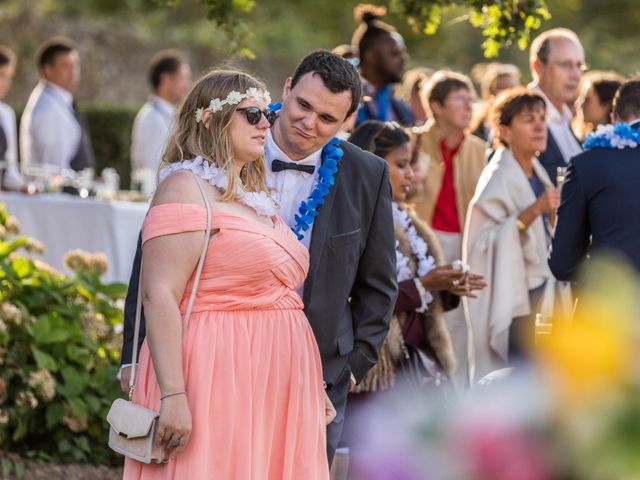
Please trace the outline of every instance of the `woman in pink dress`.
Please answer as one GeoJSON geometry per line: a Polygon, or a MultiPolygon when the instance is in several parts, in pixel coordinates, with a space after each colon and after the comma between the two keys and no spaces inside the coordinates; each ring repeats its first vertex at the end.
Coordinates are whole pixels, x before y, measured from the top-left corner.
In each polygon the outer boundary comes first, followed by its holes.
{"type": "Polygon", "coordinates": [[[277,214],[277,206],[265,190],[263,152],[267,130],[274,118],[266,108],[270,100],[263,84],[241,71],[212,71],[193,86],[179,113],[175,130],[164,155],[164,167],[160,173],[160,183],[143,226],[143,260],[141,291],[147,324],[147,336],[141,350],[133,401],[161,413],[157,441],[165,450],[167,464],[145,464],[126,458],[124,479],[231,479],[236,480],[329,479],[325,445],[326,405],[319,352],[296,288],[304,281],[308,268],[308,252],[277,214]],[[212,208],[212,232],[195,301],[186,331],[182,332],[182,321],[190,295],[206,229],[207,214],[198,181],[212,208]]]}

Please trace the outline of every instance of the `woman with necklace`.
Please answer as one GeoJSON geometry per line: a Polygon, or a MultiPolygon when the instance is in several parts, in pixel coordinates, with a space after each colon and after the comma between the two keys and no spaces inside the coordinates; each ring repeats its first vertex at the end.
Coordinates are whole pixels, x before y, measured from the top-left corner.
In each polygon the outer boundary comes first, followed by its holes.
{"type": "Polygon", "coordinates": [[[474,270],[484,275],[490,287],[478,295],[478,299],[469,301],[470,317],[474,332],[476,356],[476,378],[523,358],[534,338],[534,321],[547,282],[552,276],[546,261],[559,200],[559,193],[536,157],[547,146],[546,104],[541,96],[524,88],[516,88],[504,92],[497,98],[492,115],[496,143],[499,148],[483,171],[469,208],[463,242],[464,257],[474,270]]]}
{"type": "Polygon", "coordinates": [[[389,389],[394,386],[397,380],[402,381],[403,366],[408,360],[413,361],[417,358],[433,371],[425,373],[424,379],[405,379],[411,381],[429,381],[426,377],[432,374],[433,385],[448,379],[456,368],[451,340],[443,316],[444,311],[457,307],[460,296],[474,296],[473,291],[484,287],[483,278],[467,272],[459,266],[443,265],[443,255],[437,239],[429,227],[417,218],[410,207],[404,203],[412,185],[411,153],[409,135],[397,124],[388,122],[368,121],[357,127],[349,141],[385,159],[389,166],[392,192],[394,221],[396,236],[397,276],[399,291],[389,332],[381,351],[379,363],[370,370],[365,380],[356,386],[355,393],[370,392],[389,389]]]}
{"type": "Polygon", "coordinates": [[[140,291],[147,321],[147,334],[141,350],[132,401],[160,413],[157,441],[164,451],[165,464],[145,464],[126,458],[124,479],[230,478],[241,480],[261,479],[329,479],[324,431],[334,412],[324,392],[319,350],[296,289],[303,283],[309,267],[309,254],[283,220],[276,215],[278,207],[266,191],[263,153],[267,132],[276,115],[266,107],[271,102],[263,84],[241,71],[215,70],[194,84],[179,112],[176,126],[165,152],[157,190],[142,228],[143,258],[140,291]],[[206,254],[199,278],[195,271],[203,248],[206,254]],[[192,310],[188,301],[198,277],[199,281],[192,310]],[[212,235],[203,239],[209,221],[212,235]]]}

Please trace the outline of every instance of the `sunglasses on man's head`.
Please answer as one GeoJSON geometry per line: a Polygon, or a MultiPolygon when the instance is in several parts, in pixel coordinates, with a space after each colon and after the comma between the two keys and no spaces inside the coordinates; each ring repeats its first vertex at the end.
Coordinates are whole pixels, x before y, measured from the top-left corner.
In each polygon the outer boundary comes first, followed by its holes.
{"type": "Polygon", "coordinates": [[[239,111],[244,112],[247,120],[250,125],[257,125],[260,121],[263,114],[271,127],[275,121],[276,117],[276,112],[268,109],[263,110],[254,106],[250,107],[238,108],[235,110],[239,111]]]}

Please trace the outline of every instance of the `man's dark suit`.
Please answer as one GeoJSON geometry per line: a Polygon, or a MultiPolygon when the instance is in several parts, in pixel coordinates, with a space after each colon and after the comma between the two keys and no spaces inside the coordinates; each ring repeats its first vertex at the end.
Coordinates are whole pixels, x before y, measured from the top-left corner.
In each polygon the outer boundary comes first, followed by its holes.
{"type": "MultiPolygon", "coordinates": [[[[396,279],[395,240],[391,204],[391,191],[387,166],[385,161],[346,142],[341,142],[344,158],[335,177],[335,183],[319,210],[320,214],[314,222],[310,247],[310,268],[304,287],[305,312],[313,329],[322,359],[323,373],[328,388],[327,392],[339,414],[327,430],[328,453],[331,460],[340,438],[351,372],[359,382],[377,361],[379,349],[386,335],[397,292],[396,279]]],[[[122,364],[130,364],[141,251],[139,241],[125,306],[125,322],[122,364]]]]}
{"type": "Polygon", "coordinates": [[[554,137],[549,128],[547,128],[547,149],[539,155],[538,159],[543,167],[544,167],[552,182],[556,185],[557,183],[557,167],[566,167],[567,165],[554,137]]]}
{"type": "MultiPolygon", "coordinates": [[[[553,242],[549,264],[554,276],[560,280],[571,280],[588,251],[592,253],[598,251],[612,251],[622,255],[640,272],[640,147],[621,149],[595,148],[580,154],[573,158],[562,192],[562,200],[558,212],[558,222],[553,242]]],[[[635,130],[640,127],[639,123],[634,125],[635,130]]]]}

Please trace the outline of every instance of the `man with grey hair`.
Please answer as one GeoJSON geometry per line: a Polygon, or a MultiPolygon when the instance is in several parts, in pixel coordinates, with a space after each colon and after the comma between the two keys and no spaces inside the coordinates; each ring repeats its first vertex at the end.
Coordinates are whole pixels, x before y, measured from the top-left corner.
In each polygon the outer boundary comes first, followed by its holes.
{"type": "Polygon", "coordinates": [[[547,104],[548,143],[546,150],[538,158],[555,184],[558,167],[566,167],[570,158],[582,152],[582,147],[571,129],[570,125],[573,114],[568,105],[574,101],[582,74],[586,70],[584,50],[578,37],[573,31],[563,28],[555,28],[542,33],[532,42],[530,49],[530,66],[534,82],[529,85],[530,89],[542,95],[547,104]]]}

